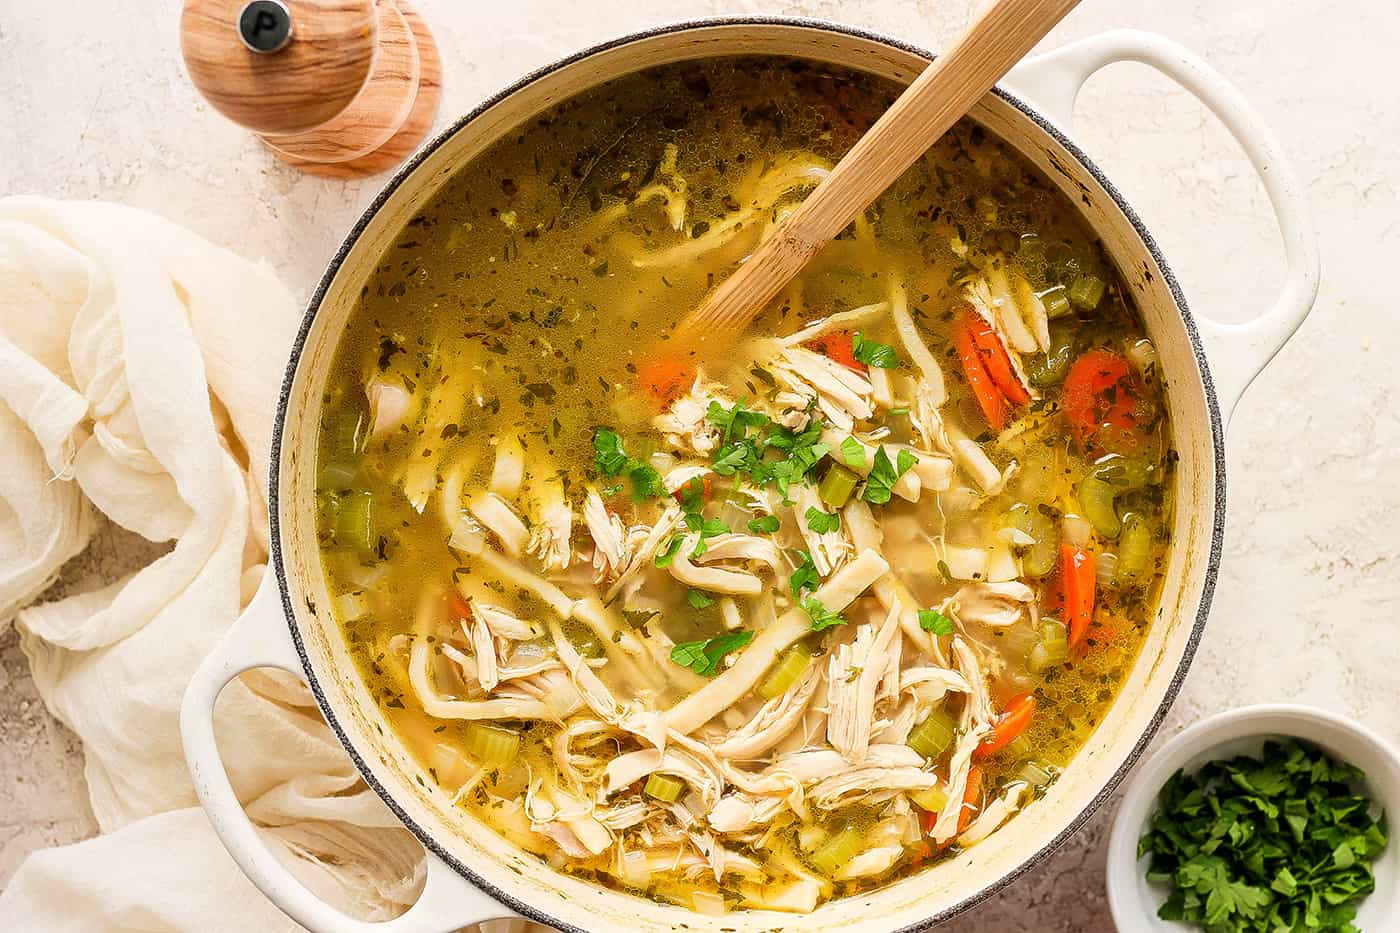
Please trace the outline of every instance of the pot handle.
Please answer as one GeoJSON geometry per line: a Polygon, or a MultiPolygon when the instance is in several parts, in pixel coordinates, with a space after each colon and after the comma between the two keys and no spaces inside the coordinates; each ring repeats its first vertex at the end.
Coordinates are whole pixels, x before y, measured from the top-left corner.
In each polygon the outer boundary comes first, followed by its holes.
{"type": "Polygon", "coordinates": [[[1055,51],[1027,60],[1007,77],[1007,86],[1067,132],[1072,131],[1074,103],[1088,77],[1109,64],[1128,60],[1148,65],[1177,83],[1210,109],[1238,142],[1258,174],[1270,200],[1283,241],[1287,271],[1281,291],[1267,310],[1245,323],[1228,323],[1201,316],[1196,320],[1207,349],[1221,412],[1227,423],[1243,391],[1300,326],[1313,307],[1319,286],[1319,262],[1316,238],[1305,191],[1290,168],[1272,131],[1235,87],[1191,51],[1160,36],[1139,30],[1113,30],[1080,40],[1055,51]]]}
{"type": "Polygon", "coordinates": [[[219,756],[213,724],[214,703],[227,683],[249,668],[274,667],[299,675],[303,669],[284,617],[275,575],[269,568],[250,604],[197,669],[184,694],[181,711],[181,730],[186,759],[197,794],[217,835],[244,873],[279,909],[314,933],[443,933],[486,920],[516,915],[466,880],[437,855],[428,850],[425,888],[413,906],[401,916],[385,922],[360,922],[323,902],[291,874],[268,849],[237,798],[219,756]]]}

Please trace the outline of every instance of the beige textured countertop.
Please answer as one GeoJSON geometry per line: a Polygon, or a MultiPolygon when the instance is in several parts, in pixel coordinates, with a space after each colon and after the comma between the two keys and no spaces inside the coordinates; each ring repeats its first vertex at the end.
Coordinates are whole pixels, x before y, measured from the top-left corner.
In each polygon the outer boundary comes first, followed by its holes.
{"type": "MultiPolygon", "coordinates": [[[[1243,0],[1232,5],[1193,0],[1087,0],[1045,47],[1118,25],[1156,30],[1191,47],[1236,83],[1275,129],[1311,195],[1323,256],[1323,288],[1314,316],[1245,397],[1229,435],[1229,518],[1224,560],[1210,625],[1163,735],[1216,710],[1258,701],[1301,700],[1356,716],[1392,738],[1400,737],[1400,598],[1400,377],[1400,302],[1388,280],[1400,260],[1400,111],[1395,102],[1400,4],[1348,3],[1343,20],[1325,0],[1243,0]]],[[[251,258],[266,257],[296,293],[306,295],[346,229],[377,189],[378,180],[346,184],[301,175],[277,163],[248,135],[211,112],[186,81],[177,57],[176,0],[34,3],[3,0],[0,17],[0,192],[111,199],[153,209],[251,258]]],[[[1198,312],[1237,320],[1272,297],[1282,262],[1264,193],[1226,133],[1184,93],[1144,69],[1120,64],[1092,80],[1079,102],[1080,139],[1147,220],[1198,312]]],[[[669,0],[582,5],[562,0],[420,0],[443,50],[445,91],[439,124],[535,66],[590,43],[650,24],[715,13],[788,14],[846,21],[937,49],[962,25],[971,1],[669,0]]],[[[0,886],[34,848],[79,839],[92,832],[78,744],[39,704],[12,632],[0,636],[0,886]]],[[[1110,804],[1045,864],[995,899],[945,927],[960,933],[1110,931],[1101,873],[1110,804]]],[[[127,565],[152,545],[111,533],[101,537],[58,585],[80,588],[127,565]]]]}

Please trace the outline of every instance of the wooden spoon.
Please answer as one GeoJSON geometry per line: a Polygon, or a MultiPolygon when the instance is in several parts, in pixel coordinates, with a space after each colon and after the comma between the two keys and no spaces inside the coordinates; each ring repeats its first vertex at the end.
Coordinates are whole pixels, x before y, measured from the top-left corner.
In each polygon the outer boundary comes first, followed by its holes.
{"type": "Polygon", "coordinates": [[[997,0],[985,6],[949,50],[936,58],[849,151],[830,173],[756,251],[679,324],[675,336],[681,347],[717,351],[737,338],[754,318],[826,243],[848,226],[963,115],[1080,1],[1076,0],[997,0]]]}

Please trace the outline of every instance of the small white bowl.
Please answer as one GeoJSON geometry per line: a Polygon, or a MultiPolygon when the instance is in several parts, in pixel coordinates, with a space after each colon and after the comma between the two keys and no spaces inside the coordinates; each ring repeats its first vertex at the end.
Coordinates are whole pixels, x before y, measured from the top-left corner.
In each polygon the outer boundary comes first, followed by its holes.
{"type": "MultiPolygon", "coordinates": [[[[1373,731],[1349,719],[1312,707],[1285,704],[1252,706],[1218,714],[1187,728],[1147,759],[1129,781],[1112,829],[1107,856],[1107,894],[1118,933],[1176,933],[1200,929],[1193,925],[1160,920],[1156,913],[1168,894],[1166,886],[1147,882],[1145,875],[1149,858],[1137,859],[1137,845],[1157,807],[1159,789],[1180,768],[1190,773],[1212,760],[1259,753],[1265,740],[1291,736],[1311,743],[1338,759],[1355,765],[1365,773],[1366,794],[1388,814],[1392,834],[1400,820],[1400,752],[1373,731]]],[[[1362,904],[1355,924],[1366,933],[1393,930],[1400,913],[1400,840],[1393,838],[1373,866],[1377,889],[1362,904]]]]}

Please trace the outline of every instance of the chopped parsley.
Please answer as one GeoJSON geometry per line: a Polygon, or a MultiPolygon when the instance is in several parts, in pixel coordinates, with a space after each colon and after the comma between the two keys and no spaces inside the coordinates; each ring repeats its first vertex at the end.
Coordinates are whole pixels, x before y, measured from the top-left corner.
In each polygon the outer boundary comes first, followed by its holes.
{"type": "Polygon", "coordinates": [[[661,476],[657,470],[645,461],[635,460],[629,460],[627,471],[627,475],[631,483],[633,500],[640,501],[660,497],[664,492],[664,484],[661,476]]]}
{"type": "Polygon", "coordinates": [[[714,676],[726,655],[745,646],[752,640],[754,635],[752,631],[743,630],[728,633],[706,640],[681,643],[674,646],[670,656],[672,661],[705,676],[714,676]]]}
{"type": "Polygon", "coordinates": [[[701,511],[704,506],[705,482],[704,476],[694,476],[677,489],[675,495],[683,510],[688,513],[701,511]]]}
{"type": "Polygon", "coordinates": [[[786,500],[790,484],[804,479],[809,471],[830,451],[830,446],[819,441],[825,424],[815,417],[801,433],[773,423],[763,413],[747,410],[742,399],[729,409],[712,401],[705,417],[722,431],[721,444],[713,455],[711,468],[721,476],[745,475],[757,487],[775,486],[786,500]]]}
{"type": "Polygon", "coordinates": [[[747,525],[749,531],[756,534],[770,534],[779,530],[781,526],[781,520],[777,515],[769,514],[756,519],[750,520],[747,525]]]}
{"type": "Polygon", "coordinates": [[[706,519],[698,512],[687,512],[684,516],[684,523],[689,530],[699,532],[702,538],[707,538],[730,533],[731,529],[729,525],[717,518],[713,519],[706,519]]]}
{"type": "Polygon", "coordinates": [[[858,361],[877,368],[889,369],[898,367],[898,356],[893,346],[881,343],[864,338],[861,332],[855,331],[852,340],[854,357],[858,361]]]}
{"type": "Polygon", "coordinates": [[[907,449],[899,449],[895,462],[891,463],[884,447],[880,446],[876,450],[871,471],[868,475],[862,497],[865,501],[875,504],[884,504],[890,502],[894,485],[919,459],[907,449]]]}
{"type": "Polygon", "coordinates": [[[816,596],[808,596],[802,602],[802,607],[810,619],[812,631],[821,631],[834,626],[844,624],[847,620],[838,612],[834,612],[826,608],[816,596]]]}
{"type": "MultiPolygon", "coordinates": [[[[631,484],[633,500],[640,501],[660,496],[664,490],[664,484],[658,471],[644,460],[629,456],[626,452],[622,438],[616,432],[600,427],[594,433],[595,466],[603,476],[610,477],[625,475],[631,484]]],[[[618,491],[619,487],[610,484],[608,490],[618,491]]]]}
{"type": "Polygon", "coordinates": [[[694,609],[701,610],[707,608],[714,604],[715,600],[707,593],[701,590],[693,589],[687,590],[687,601],[694,609]]]}
{"type": "Polygon", "coordinates": [[[629,458],[624,449],[623,441],[618,434],[608,429],[599,427],[594,433],[595,465],[599,472],[608,477],[617,476],[626,468],[629,458]]]}
{"type": "Polygon", "coordinates": [[[728,444],[732,441],[746,439],[749,428],[761,428],[770,422],[769,417],[762,412],[746,409],[746,399],[740,399],[732,408],[726,409],[717,401],[711,401],[706,414],[707,420],[722,430],[722,444],[728,444]]]}
{"type": "Polygon", "coordinates": [[[953,625],[952,620],[937,610],[931,609],[919,610],[917,614],[920,627],[924,630],[940,636],[951,635],[953,631],[953,625]]]}
{"type": "Polygon", "coordinates": [[[794,597],[800,597],[802,591],[808,589],[815,590],[821,582],[811,555],[807,550],[792,549],[788,553],[800,562],[790,577],[790,588],[794,597]]]}
{"type": "Polygon", "coordinates": [[[851,435],[840,443],[840,451],[843,459],[847,466],[857,467],[866,466],[865,446],[851,435]]]}
{"type": "Polygon", "coordinates": [[[817,534],[824,534],[840,530],[840,517],[838,513],[830,513],[824,512],[815,507],[809,507],[805,513],[805,517],[810,529],[817,534]]]}
{"type": "Polygon", "coordinates": [[[1264,742],[1261,757],[1244,756],[1210,762],[1192,775],[1179,771],[1163,786],[1149,832],[1139,841],[1138,854],[1151,856],[1147,879],[1168,885],[1170,893],[1158,912],[1159,918],[1196,924],[1219,933],[1275,933],[1279,931],[1309,930],[1354,933],[1358,903],[1376,888],[1371,864],[1388,843],[1385,822],[1370,815],[1372,801],[1356,792],[1364,777],[1360,770],[1300,741],[1264,742]]]}
{"type": "Polygon", "coordinates": [[[653,559],[654,565],[659,568],[664,568],[670,565],[683,543],[683,536],[676,535],[657,551],[653,559]]]}

